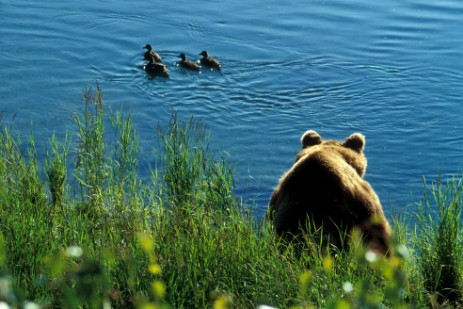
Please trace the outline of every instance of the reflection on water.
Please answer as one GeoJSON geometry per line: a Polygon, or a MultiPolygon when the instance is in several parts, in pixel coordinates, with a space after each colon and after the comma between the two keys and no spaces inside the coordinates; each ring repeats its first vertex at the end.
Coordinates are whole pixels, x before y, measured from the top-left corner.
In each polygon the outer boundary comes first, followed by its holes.
{"type": "Polygon", "coordinates": [[[217,151],[226,151],[235,167],[235,180],[239,196],[256,199],[258,213],[265,211],[271,191],[284,171],[290,166],[299,147],[299,137],[307,129],[315,129],[325,138],[343,139],[357,130],[367,137],[366,154],[369,160],[367,178],[378,192],[387,214],[402,211],[422,195],[422,175],[431,179],[460,172],[463,143],[462,125],[463,55],[463,2],[455,0],[424,4],[414,0],[373,3],[366,1],[296,1],[290,2],[252,0],[243,2],[170,1],[155,6],[143,1],[119,2],[60,3],[23,1],[2,3],[0,7],[0,28],[2,80],[0,84],[0,109],[5,123],[12,123],[25,135],[32,129],[38,137],[39,145],[46,145],[52,131],[62,132],[70,126],[71,114],[81,108],[82,89],[99,81],[107,104],[114,110],[123,109],[132,113],[141,141],[143,167],[152,156],[152,147],[157,145],[154,129],[158,122],[166,124],[174,108],[183,120],[194,116],[203,120],[211,131],[211,147],[217,151]],[[190,59],[198,59],[201,50],[207,50],[222,62],[222,71],[185,72],[176,66],[179,52],[185,52],[190,59]],[[143,70],[143,46],[150,42],[169,68],[170,79],[150,79],[143,70]]]}

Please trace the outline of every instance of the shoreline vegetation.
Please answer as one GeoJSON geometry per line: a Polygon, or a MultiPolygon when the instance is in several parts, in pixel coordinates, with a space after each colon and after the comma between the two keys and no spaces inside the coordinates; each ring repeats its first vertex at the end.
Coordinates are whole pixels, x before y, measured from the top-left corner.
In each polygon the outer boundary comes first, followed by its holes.
{"type": "Polygon", "coordinates": [[[419,203],[412,224],[406,224],[407,217],[394,218],[392,226],[395,244],[391,259],[386,259],[364,250],[357,232],[347,236],[352,244],[349,250],[339,251],[334,248],[321,248],[318,230],[308,234],[304,243],[285,244],[275,236],[269,223],[252,217],[249,205],[234,195],[233,172],[223,158],[214,156],[208,152],[208,137],[203,125],[194,119],[181,124],[174,113],[166,129],[159,125],[157,131],[162,145],[153,151],[162,167],[151,168],[149,180],[142,180],[138,175],[138,143],[131,116],[106,112],[98,85],[96,90],[84,92],[84,110],[73,117],[76,131],[60,142],[52,135],[46,156],[41,162],[38,158],[33,137],[24,143],[5,125],[0,125],[0,308],[254,308],[265,305],[278,308],[449,308],[462,306],[463,243],[462,205],[463,187],[461,178],[425,183],[423,199],[419,203]]]}

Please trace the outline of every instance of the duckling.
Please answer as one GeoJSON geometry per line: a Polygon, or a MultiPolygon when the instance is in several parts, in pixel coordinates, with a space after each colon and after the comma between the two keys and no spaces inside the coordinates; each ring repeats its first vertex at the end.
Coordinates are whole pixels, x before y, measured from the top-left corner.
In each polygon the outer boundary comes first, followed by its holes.
{"type": "Polygon", "coordinates": [[[182,58],[181,59],[181,61],[179,63],[180,66],[188,70],[196,71],[200,71],[200,67],[195,63],[186,59],[186,55],[183,53],[181,53],[178,57],[182,58]]]}
{"type": "Polygon", "coordinates": [[[152,56],[149,62],[145,65],[144,69],[149,75],[153,77],[155,76],[159,76],[167,78],[169,77],[169,72],[167,68],[164,64],[156,62],[154,57],[152,56]]]}
{"type": "Polygon", "coordinates": [[[155,52],[150,44],[146,44],[143,48],[148,50],[144,53],[144,59],[148,61],[151,61],[151,57],[153,57],[156,62],[161,63],[162,61],[162,59],[159,54],[155,52]]]}
{"type": "Polygon", "coordinates": [[[221,69],[221,65],[219,61],[218,60],[214,58],[209,56],[207,51],[203,50],[199,55],[201,55],[204,57],[200,59],[199,62],[206,67],[220,70],[221,69]]]}

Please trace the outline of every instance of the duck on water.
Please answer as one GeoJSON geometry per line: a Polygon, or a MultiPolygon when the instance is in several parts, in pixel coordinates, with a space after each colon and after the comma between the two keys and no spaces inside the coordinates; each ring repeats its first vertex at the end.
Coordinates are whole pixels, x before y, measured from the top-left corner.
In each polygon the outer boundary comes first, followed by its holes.
{"type": "Polygon", "coordinates": [[[204,57],[199,60],[199,61],[202,65],[209,68],[221,70],[221,64],[218,60],[214,58],[209,56],[207,51],[203,50],[199,55],[201,55],[204,57]]]}
{"type": "Polygon", "coordinates": [[[148,61],[151,61],[151,58],[154,58],[155,62],[161,63],[162,61],[162,59],[159,54],[155,52],[150,44],[146,44],[143,48],[148,50],[144,53],[144,59],[148,61]]]}
{"type": "Polygon", "coordinates": [[[167,78],[169,77],[169,72],[167,68],[164,64],[156,62],[155,58],[151,57],[150,61],[146,64],[144,68],[147,73],[152,77],[159,76],[167,78]]]}
{"type": "Polygon", "coordinates": [[[187,60],[186,55],[183,53],[181,53],[178,57],[182,58],[181,59],[181,61],[179,63],[180,66],[188,70],[196,71],[200,71],[200,66],[199,66],[195,63],[189,60],[187,60]]]}

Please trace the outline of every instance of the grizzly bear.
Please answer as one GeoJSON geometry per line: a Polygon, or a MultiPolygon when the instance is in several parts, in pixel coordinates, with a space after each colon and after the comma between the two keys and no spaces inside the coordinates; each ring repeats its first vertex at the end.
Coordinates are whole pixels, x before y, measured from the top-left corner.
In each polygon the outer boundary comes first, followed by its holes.
{"type": "Polygon", "coordinates": [[[348,137],[345,141],[323,140],[318,133],[312,130],[307,130],[301,137],[302,148],[297,155],[295,163],[281,178],[271,197],[269,205],[269,216],[278,235],[289,236],[301,236],[309,224],[317,229],[322,228],[323,236],[327,236],[331,244],[341,249],[344,243],[341,239],[341,233],[356,228],[360,230],[364,241],[368,248],[384,255],[388,255],[391,230],[383,212],[378,196],[367,181],[363,179],[367,165],[367,161],[364,154],[365,138],[361,133],[355,133],[348,137]]]}

